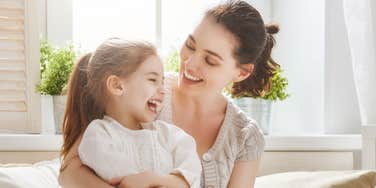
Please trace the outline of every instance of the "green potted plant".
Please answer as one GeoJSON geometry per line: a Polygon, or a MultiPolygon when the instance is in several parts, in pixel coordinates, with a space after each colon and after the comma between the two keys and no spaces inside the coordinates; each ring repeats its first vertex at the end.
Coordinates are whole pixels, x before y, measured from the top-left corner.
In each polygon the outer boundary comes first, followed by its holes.
{"type": "Polygon", "coordinates": [[[179,53],[177,49],[174,49],[169,55],[166,59],[164,63],[164,70],[167,72],[176,72],[176,74],[179,70],[179,64],[180,60],[179,53]]]}
{"type": "MultiPolygon", "coordinates": [[[[55,129],[57,133],[61,133],[61,127],[66,101],[66,86],[73,68],[74,62],[76,58],[76,53],[72,44],[67,44],[66,46],[59,48],[54,47],[46,41],[42,41],[40,50],[41,56],[40,60],[41,76],[41,82],[37,86],[37,90],[42,96],[42,106],[44,101],[49,101],[52,97],[53,111],[53,115],[54,119],[55,129]]],[[[47,109],[43,109],[42,115],[44,112],[47,109]]],[[[50,102],[47,102],[47,106],[50,102]]],[[[50,114],[47,115],[51,116],[50,114]]],[[[42,117],[43,120],[43,114],[42,117]]]]}
{"type": "Polygon", "coordinates": [[[278,68],[275,73],[275,74],[272,78],[270,90],[262,96],[256,97],[249,93],[242,93],[236,96],[231,96],[236,104],[247,114],[252,118],[256,120],[261,128],[265,134],[269,134],[270,130],[270,123],[272,103],[278,101],[276,100],[282,101],[286,99],[291,95],[286,92],[287,85],[288,87],[288,82],[287,78],[282,76],[283,70],[280,68],[278,68]]]}

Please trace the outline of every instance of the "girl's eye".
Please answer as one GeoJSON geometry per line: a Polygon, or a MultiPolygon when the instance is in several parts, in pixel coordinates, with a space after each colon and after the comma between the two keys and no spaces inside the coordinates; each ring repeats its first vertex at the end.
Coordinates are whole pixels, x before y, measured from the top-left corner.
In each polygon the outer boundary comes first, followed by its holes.
{"type": "Polygon", "coordinates": [[[154,82],[158,81],[155,79],[149,79],[149,81],[154,82]]]}

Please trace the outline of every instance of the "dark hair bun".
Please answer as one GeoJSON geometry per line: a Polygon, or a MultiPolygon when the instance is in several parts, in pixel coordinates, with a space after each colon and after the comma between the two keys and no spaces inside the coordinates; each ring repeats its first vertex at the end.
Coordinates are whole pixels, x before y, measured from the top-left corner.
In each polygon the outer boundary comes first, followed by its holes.
{"type": "Polygon", "coordinates": [[[279,25],[275,24],[269,24],[265,25],[265,26],[267,33],[271,34],[275,34],[279,32],[280,28],[279,30],[279,25]]]}

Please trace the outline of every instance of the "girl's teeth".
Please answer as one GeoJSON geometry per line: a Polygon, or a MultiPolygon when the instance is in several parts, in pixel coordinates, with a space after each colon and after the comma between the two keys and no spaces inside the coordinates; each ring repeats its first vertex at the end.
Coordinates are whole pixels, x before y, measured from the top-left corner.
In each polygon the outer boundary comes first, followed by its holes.
{"type": "Polygon", "coordinates": [[[149,100],[149,103],[156,104],[154,105],[158,106],[162,103],[161,102],[154,100],[149,100]]]}

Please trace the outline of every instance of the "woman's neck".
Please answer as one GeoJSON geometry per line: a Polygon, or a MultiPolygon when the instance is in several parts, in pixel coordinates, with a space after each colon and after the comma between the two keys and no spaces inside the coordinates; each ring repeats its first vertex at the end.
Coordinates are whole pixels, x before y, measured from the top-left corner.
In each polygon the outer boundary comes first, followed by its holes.
{"type": "Polygon", "coordinates": [[[227,101],[223,95],[219,93],[214,95],[190,95],[182,91],[177,87],[175,87],[175,92],[173,93],[177,96],[173,97],[176,99],[177,105],[183,106],[187,108],[193,109],[194,114],[200,114],[204,116],[209,115],[220,114],[224,113],[227,105],[227,101]]]}

